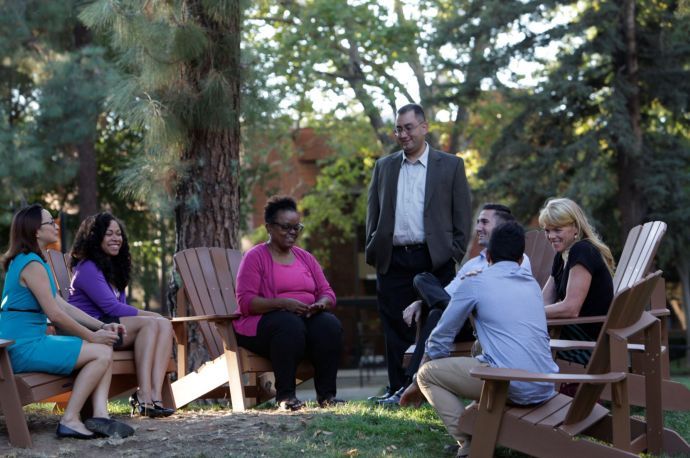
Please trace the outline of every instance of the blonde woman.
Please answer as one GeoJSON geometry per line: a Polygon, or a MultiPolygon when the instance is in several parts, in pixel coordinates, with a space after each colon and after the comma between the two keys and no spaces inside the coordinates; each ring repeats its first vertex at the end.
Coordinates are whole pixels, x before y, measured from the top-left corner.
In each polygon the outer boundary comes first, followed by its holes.
{"type": "MultiPolygon", "coordinates": [[[[547,201],[539,216],[539,223],[556,252],[553,263],[551,275],[543,289],[546,318],[569,318],[584,316],[606,315],[613,296],[612,274],[615,264],[610,250],[601,240],[588,221],[582,209],[573,201],[567,198],[554,198],[547,201]]],[[[575,340],[596,340],[602,324],[565,325],[561,332],[560,338],[575,340]]],[[[585,364],[589,361],[590,351],[569,351],[559,353],[559,357],[581,364],[585,364]]]]}

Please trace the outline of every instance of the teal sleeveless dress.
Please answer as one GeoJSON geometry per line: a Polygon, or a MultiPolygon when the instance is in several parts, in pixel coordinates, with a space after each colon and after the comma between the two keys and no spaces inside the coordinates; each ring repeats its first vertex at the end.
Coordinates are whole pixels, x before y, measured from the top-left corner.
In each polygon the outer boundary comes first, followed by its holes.
{"type": "Polygon", "coordinates": [[[14,373],[33,372],[42,372],[63,375],[69,374],[74,370],[82,345],[82,341],[79,337],[46,335],[47,323],[47,316],[30,290],[20,283],[21,272],[31,262],[38,262],[43,266],[50,281],[51,290],[54,296],[57,290],[47,263],[35,253],[22,254],[16,256],[10,263],[5,280],[0,311],[0,338],[14,340],[14,344],[9,347],[9,354],[14,373]]]}

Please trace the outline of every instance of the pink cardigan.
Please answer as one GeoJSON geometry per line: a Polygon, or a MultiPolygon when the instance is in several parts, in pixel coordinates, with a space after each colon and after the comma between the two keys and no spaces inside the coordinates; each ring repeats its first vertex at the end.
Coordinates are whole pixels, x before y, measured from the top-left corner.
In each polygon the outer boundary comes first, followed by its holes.
{"type": "MultiPolygon", "coordinates": [[[[273,298],[277,297],[275,289],[273,271],[273,261],[267,244],[256,245],[244,255],[239,267],[236,284],[236,295],[239,307],[238,312],[243,316],[232,323],[237,333],[247,336],[256,336],[258,323],[262,315],[254,315],[250,313],[249,305],[254,297],[273,298]]],[[[313,277],[316,289],[313,293],[317,300],[325,296],[335,305],[336,299],[335,295],[324,275],[321,267],[315,257],[305,250],[293,246],[292,252],[308,269],[313,277]]]]}

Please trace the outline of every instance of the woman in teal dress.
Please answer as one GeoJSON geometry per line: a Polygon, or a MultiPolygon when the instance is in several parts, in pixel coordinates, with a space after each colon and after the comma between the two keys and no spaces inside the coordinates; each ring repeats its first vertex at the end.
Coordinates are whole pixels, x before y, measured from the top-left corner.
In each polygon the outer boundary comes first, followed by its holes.
{"type": "Polygon", "coordinates": [[[2,261],[6,274],[0,310],[0,338],[16,341],[8,349],[14,373],[31,372],[43,372],[64,375],[70,374],[76,369],[80,369],[75,379],[71,395],[56,432],[57,438],[70,438],[86,439],[117,434],[122,437],[133,434],[133,429],[126,424],[110,419],[107,410],[107,399],[111,379],[112,345],[117,341],[118,333],[125,333],[124,327],[119,324],[104,324],[73,307],[56,295],[56,288],[44,255],[46,246],[57,241],[58,233],[56,225],[50,214],[39,205],[32,205],[19,211],[13,218],[10,234],[10,246],[2,261]],[[90,395],[92,399],[94,417],[82,422],[79,413],[90,395]],[[47,335],[47,318],[51,321],[64,335],[47,335]]]}

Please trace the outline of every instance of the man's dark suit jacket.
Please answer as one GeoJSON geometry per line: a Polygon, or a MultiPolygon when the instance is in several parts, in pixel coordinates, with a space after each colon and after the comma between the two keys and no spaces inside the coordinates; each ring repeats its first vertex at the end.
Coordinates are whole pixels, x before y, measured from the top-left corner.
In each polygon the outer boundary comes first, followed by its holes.
{"type": "MultiPolygon", "coordinates": [[[[430,148],[428,157],[424,204],[424,227],[426,240],[434,270],[440,267],[452,258],[457,262],[461,261],[467,246],[472,217],[470,193],[462,158],[430,148]]],[[[391,259],[398,180],[401,168],[403,151],[399,151],[377,160],[369,188],[366,224],[366,240],[365,257],[368,264],[376,267],[378,273],[385,274],[389,269],[391,259]]]]}

